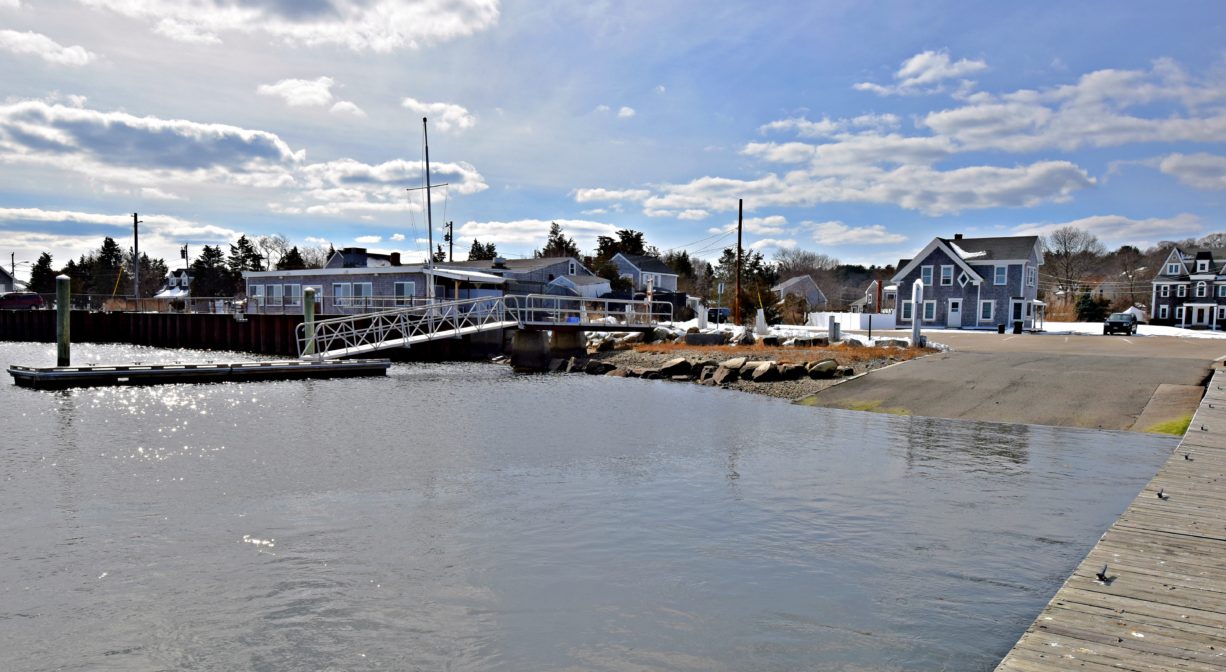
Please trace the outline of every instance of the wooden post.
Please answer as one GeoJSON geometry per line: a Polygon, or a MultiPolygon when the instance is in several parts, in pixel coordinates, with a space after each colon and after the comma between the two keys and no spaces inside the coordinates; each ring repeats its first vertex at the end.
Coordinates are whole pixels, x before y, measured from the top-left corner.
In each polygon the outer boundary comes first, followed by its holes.
{"type": "Polygon", "coordinates": [[[57,366],[63,367],[70,366],[70,323],[71,307],[70,302],[71,290],[70,277],[62,274],[56,277],[56,290],[57,294],[56,307],[57,312],[56,329],[57,351],[57,366]]]}
{"type": "Polygon", "coordinates": [[[304,336],[306,341],[301,350],[301,356],[305,357],[314,354],[314,345],[315,333],[314,329],[315,321],[315,288],[309,287],[303,290],[304,298],[304,336]]]}

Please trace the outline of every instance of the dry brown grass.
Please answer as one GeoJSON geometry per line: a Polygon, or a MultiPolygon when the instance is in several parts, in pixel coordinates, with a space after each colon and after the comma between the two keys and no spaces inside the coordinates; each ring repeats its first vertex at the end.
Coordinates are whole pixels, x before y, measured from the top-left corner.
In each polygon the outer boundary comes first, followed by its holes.
{"type": "Polygon", "coordinates": [[[762,360],[773,360],[784,363],[802,363],[827,359],[834,359],[844,365],[853,365],[857,363],[892,358],[897,361],[905,361],[937,351],[927,348],[867,347],[851,347],[839,345],[824,347],[781,347],[756,344],[751,346],[735,345],[711,346],[706,347],[687,345],[683,343],[654,343],[634,346],[636,352],[675,354],[681,356],[704,357],[718,360],[741,356],[762,360]]]}

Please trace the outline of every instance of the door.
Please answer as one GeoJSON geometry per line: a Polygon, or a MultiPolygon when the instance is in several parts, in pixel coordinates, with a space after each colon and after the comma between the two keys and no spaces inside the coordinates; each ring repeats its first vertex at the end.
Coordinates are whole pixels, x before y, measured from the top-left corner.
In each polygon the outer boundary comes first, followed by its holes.
{"type": "Polygon", "coordinates": [[[1023,306],[1022,302],[1017,300],[1013,300],[1011,306],[1012,321],[1022,320],[1023,318],[1022,312],[1023,306]]]}
{"type": "Polygon", "coordinates": [[[1208,321],[1206,317],[1206,312],[1204,308],[1196,308],[1195,316],[1194,325],[1201,326],[1208,326],[1208,321]]]}
{"type": "Polygon", "coordinates": [[[952,298],[948,300],[947,317],[947,328],[960,328],[962,324],[961,312],[962,308],[962,299],[956,299],[952,298]]]}

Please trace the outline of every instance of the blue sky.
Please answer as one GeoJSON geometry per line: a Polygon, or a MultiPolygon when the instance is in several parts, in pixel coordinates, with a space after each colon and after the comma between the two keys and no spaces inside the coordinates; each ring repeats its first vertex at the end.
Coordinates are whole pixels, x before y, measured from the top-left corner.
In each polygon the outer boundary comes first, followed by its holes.
{"type": "Polygon", "coordinates": [[[531,255],[554,220],[587,251],[597,235],[636,228],[661,250],[682,248],[712,260],[730,243],[738,198],[745,198],[746,242],[769,256],[792,245],[855,263],[884,264],[911,255],[935,235],[1039,234],[1069,222],[1089,229],[1110,247],[1184,238],[1221,230],[1226,182],[1226,9],[1216,2],[1124,3],[824,2],[820,3],[642,2],[290,0],[83,0],[54,2],[0,1],[0,252],[28,262],[47,249],[59,264],[96,247],[107,233],[130,246],[130,214],[142,213],[142,250],[177,263],[177,248],[277,233],[304,247],[329,243],[424,255],[425,221],[421,193],[404,190],[422,184],[421,116],[429,117],[433,179],[450,185],[434,192],[435,222],[454,220],[461,258],[475,236],[511,257],[531,255]]]}

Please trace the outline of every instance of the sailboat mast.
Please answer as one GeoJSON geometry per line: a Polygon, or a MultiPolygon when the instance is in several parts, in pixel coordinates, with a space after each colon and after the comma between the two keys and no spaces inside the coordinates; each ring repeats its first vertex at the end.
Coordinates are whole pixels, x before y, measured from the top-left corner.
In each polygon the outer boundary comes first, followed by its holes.
{"type": "Polygon", "coordinates": [[[427,118],[423,116],[423,138],[425,161],[426,194],[427,208],[428,253],[427,260],[427,288],[426,296],[431,303],[434,298],[434,284],[433,263],[434,247],[432,235],[432,215],[428,141],[427,124],[427,118]]]}

